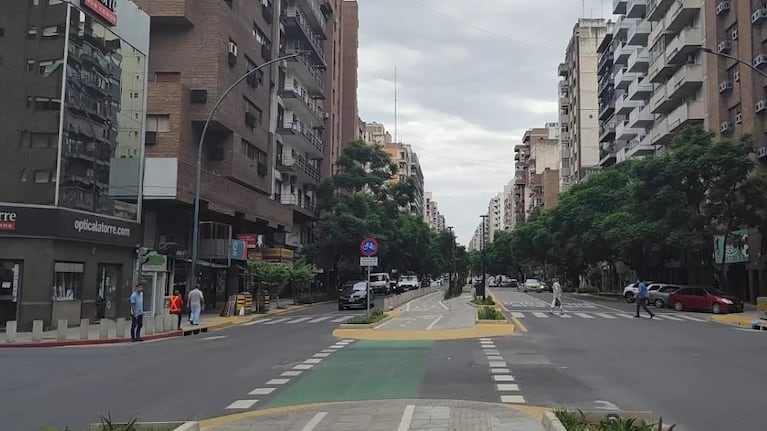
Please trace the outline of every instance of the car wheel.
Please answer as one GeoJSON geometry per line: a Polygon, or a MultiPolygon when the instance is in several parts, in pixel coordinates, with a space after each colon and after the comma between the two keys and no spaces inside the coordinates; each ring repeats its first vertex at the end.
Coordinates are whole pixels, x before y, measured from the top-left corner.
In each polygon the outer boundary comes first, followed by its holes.
{"type": "Polygon", "coordinates": [[[657,308],[664,308],[664,303],[663,299],[658,298],[656,299],[655,299],[654,303],[656,307],[657,308]]]}
{"type": "Polygon", "coordinates": [[[676,302],[674,305],[674,309],[679,312],[683,311],[684,310],[684,306],[682,302],[676,302]]]}
{"type": "Polygon", "coordinates": [[[719,314],[722,312],[721,305],[718,303],[714,303],[712,306],[712,312],[715,314],[719,314]]]}
{"type": "Polygon", "coordinates": [[[626,292],[624,296],[625,302],[629,303],[633,303],[635,300],[635,295],[631,292],[626,292]]]}

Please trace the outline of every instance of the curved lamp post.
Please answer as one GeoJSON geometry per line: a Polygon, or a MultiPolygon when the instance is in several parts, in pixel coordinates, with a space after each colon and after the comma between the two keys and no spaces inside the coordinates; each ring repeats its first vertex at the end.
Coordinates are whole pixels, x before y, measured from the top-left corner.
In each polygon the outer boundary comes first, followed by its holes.
{"type": "Polygon", "coordinates": [[[751,62],[743,60],[735,56],[730,55],[725,53],[718,52],[706,47],[701,47],[699,51],[706,53],[711,54],[722,57],[731,59],[748,67],[755,71],[763,77],[767,78],[767,72],[763,71],[757,67],[752,64],[751,62]]]}
{"type": "Polygon", "coordinates": [[[225,90],[213,106],[205,122],[202,130],[198,148],[196,168],[196,185],[194,199],[193,234],[192,243],[191,274],[193,286],[197,287],[197,263],[199,251],[199,228],[202,161],[204,140],[209,124],[218,108],[223,101],[235,87],[254,73],[266,67],[278,62],[303,55],[305,51],[299,51],[294,53],[275,58],[249,71],[238,79],[225,90]]]}

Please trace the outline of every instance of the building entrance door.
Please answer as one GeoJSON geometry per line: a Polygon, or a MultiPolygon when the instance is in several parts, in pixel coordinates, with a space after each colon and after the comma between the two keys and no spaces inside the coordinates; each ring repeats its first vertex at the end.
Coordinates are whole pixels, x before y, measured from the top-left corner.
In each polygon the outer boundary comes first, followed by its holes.
{"type": "Polygon", "coordinates": [[[0,327],[5,327],[7,321],[12,321],[17,320],[18,314],[18,299],[21,288],[21,272],[22,266],[21,262],[0,260],[0,327]]]}

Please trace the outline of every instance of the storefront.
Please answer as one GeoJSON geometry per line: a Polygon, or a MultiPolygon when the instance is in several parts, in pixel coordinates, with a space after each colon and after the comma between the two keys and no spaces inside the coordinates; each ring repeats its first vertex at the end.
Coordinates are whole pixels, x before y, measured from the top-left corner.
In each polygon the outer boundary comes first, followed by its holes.
{"type": "Polygon", "coordinates": [[[127,317],[128,313],[128,299],[132,288],[137,246],[141,239],[141,228],[138,223],[54,207],[0,205],[0,226],[0,326],[11,320],[18,320],[20,329],[30,328],[33,320],[42,319],[48,328],[60,319],[66,319],[70,325],[77,325],[83,317],[95,321],[101,318],[127,317]]]}

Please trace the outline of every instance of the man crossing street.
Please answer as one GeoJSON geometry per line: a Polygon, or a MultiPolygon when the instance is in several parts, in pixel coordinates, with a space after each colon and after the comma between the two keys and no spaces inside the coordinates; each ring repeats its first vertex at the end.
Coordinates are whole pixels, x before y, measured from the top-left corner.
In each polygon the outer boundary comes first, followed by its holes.
{"type": "Polygon", "coordinates": [[[640,307],[642,308],[650,315],[650,319],[654,318],[654,313],[648,309],[649,295],[647,287],[645,283],[638,279],[637,282],[638,286],[638,290],[636,304],[636,313],[635,318],[640,318],[640,307]]]}

